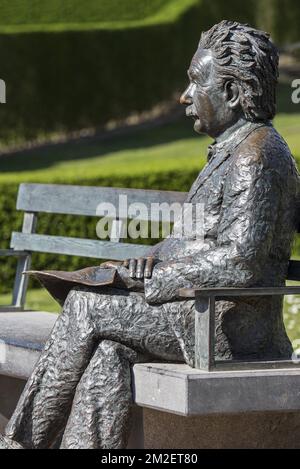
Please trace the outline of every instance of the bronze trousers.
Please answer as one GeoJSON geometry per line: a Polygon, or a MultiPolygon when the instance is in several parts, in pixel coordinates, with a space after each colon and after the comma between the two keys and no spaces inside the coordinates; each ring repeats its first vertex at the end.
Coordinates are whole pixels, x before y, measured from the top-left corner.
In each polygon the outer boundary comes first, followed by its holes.
{"type": "Polygon", "coordinates": [[[146,303],[143,294],[107,288],[96,291],[91,289],[77,288],[70,292],[37,364],[23,391],[15,411],[6,429],[6,435],[28,448],[49,448],[56,447],[74,449],[87,448],[126,448],[131,422],[131,411],[133,403],[131,381],[131,368],[134,363],[146,361],[184,361],[179,343],[170,326],[162,306],[151,306],[146,303]]]}

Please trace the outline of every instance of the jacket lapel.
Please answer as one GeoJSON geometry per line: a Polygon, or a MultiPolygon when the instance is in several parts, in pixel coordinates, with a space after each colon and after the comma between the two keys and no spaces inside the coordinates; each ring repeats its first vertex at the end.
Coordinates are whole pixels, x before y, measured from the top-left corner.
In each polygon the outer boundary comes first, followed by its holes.
{"type": "Polygon", "coordinates": [[[203,169],[199,174],[197,178],[194,182],[188,194],[187,201],[191,200],[199,189],[206,181],[217,168],[231,156],[236,148],[241,142],[247,138],[250,133],[263,126],[268,125],[263,123],[250,123],[245,129],[241,129],[234,133],[229,140],[230,141],[219,149],[217,145],[215,149],[216,152],[214,156],[210,159],[203,169]],[[233,138],[235,134],[239,134],[238,137],[240,138],[233,138]]]}
{"type": "Polygon", "coordinates": [[[224,151],[220,151],[210,160],[199,174],[197,178],[193,184],[191,188],[188,196],[188,200],[190,200],[196,193],[199,189],[219,166],[231,156],[231,153],[224,151]]]}

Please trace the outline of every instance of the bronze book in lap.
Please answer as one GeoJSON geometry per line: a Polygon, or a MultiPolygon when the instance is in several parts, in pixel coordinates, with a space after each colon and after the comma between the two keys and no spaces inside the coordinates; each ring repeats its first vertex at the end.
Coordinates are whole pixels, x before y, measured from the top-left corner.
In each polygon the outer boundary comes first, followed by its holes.
{"type": "Polygon", "coordinates": [[[26,275],[34,275],[49,292],[54,299],[62,306],[70,290],[76,286],[93,287],[110,286],[122,288],[126,287],[115,269],[111,268],[102,268],[99,266],[94,266],[75,271],[58,271],[54,270],[44,271],[35,271],[33,270],[22,272],[26,275]]]}

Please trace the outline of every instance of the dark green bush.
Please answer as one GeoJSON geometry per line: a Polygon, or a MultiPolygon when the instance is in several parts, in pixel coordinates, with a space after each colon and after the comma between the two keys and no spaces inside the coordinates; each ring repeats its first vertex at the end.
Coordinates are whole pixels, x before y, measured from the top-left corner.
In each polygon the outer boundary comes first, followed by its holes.
{"type": "Polygon", "coordinates": [[[56,132],[72,131],[84,128],[101,126],[111,119],[120,119],[126,117],[131,113],[145,110],[162,101],[170,98],[186,83],[186,70],[192,55],[197,45],[201,32],[223,18],[254,22],[254,0],[241,4],[238,0],[220,1],[199,0],[175,21],[148,25],[137,27],[108,29],[64,30],[55,31],[48,29],[35,32],[18,32],[0,33],[1,78],[7,83],[7,103],[0,106],[1,129],[0,134],[2,144],[32,139],[56,132]]]}
{"type": "Polygon", "coordinates": [[[0,20],[1,25],[47,24],[68,23],[102,22],[134,20],[146,17],[154,13],[163,5],[173,0],[92,0],[85,1],[81,0],[37,0],[0,0],[1,15],[0,20]]]}
{"type": "MultiPolygon", "coordinates": [[[[34,32],[34,28],[23,33],[13,28],[8,32],[0,33],[1,79],[5,80],[7,87],[7,103],[0,106],[1,129],[0,136],[2,145],[44,136],[57,132],[63,132],[101,126],[111,119],[121,119],[133,112],[143,111],[162,101],[168,99],[184,85],[186,78],[185,71],[198,42],[200,33],[224,18],[250,23],[271,31],[275,41],[283,42],[299,40],[300,4],[298,0],[251,0],[244,2],[237,0],[199,0],[175,21],[158,21],[155,25],[143,24],[139,26],[108,29],[94,27],[90,29],[71,29],[62,23],[57,31],[46,27],[34,32]]],[[[61,10],[62,18],[69,17],[74,22],[70,7],[61,10]]],[[[9,16],[14,6],[5,1],[4,13],[9,16]]],[[[50,1],[45,11],[52,18],[54,9],[50,1]]],[[[18,24],[23,16],[28,24],[30,16],[25,18],[21,8],[18,24]]],[[[37,9],[34,17],[36,22],[39,14],[37,9]]],[[[163,3],[157,0],[157,7],[163,3]]],[[[96,14],[95,21],[100,21],[96,14]]],[[[83,15],[82,24],[86,21],[83,15]]]]}
{"type": "Polygon", "coordinates": [[[0,34],[1,77],[7,84],[7,104],[0,106],[1,131],[0,136],[3,142],[31,139],[53,132],[68,131],[90,127],[100,126],[111,119],[119,119],[127,116],[132,112],[148,109],[159,102],[170,98],[176,90],[180,89],[186,78],[186,70],[191,56],[197,44],[199,33],[204,26],[199,18],[199,6],[190,10],[176,22],[138,28],[107,30],[62,31],[58,32],[48,31],[31,33],[7,34],[0,34]]]}
{"type": "Polygon", "coordinates": [[[281,45],[300,41],[300,31],[299,27],[300,19],[300,4],[299,0],[257,0],[256,17],[256,24],[261,28],[266,30],[271,33],[273,40],[277,43],[281,45]]]}

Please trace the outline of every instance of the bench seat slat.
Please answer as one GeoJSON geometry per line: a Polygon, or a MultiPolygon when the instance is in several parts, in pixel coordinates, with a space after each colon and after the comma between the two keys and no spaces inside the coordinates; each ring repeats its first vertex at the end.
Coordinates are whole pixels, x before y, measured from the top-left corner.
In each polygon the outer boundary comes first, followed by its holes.
{"type": "Polygon", "coordinates": [[[238,288],[240,287],[233,288],[229,287],[203,288],[183,288],[179,290],[179,295],[183,298],[210,297],[228,297],[251,296],[257,296],[280,295],[300,295],[300,286],[288,286],[286,287],[254,287],[238,288]]]}
{"type": "Polygon", "coordinates": [[[138,189],[109,188],[101,187],[47,184],[21,184],[19,190],[17,202],[17,209],[25,211],[67,214],[91,216],[101,216],[101,213],[96,213],[97,208],[100,203],[107,202],[113,204],[117,209],[119,206],[119,195],[126,195],[128,205],[134,203],[142,203],[149,207],[151,203],[179,203],[181,206],[186,197],[186,192],[146,190],[138,189]]]}
{"type": "Polygon", "coordinates": [[[104,259],[119,260],[146,255],[150,248],[149,246],[125,243],[117,243],[109,241],[105,241],[67,237],[33,234],[29,234],[13,232],[11,240],[11,246],[15,249],[56,254],[61,254],[104,259]]]}

